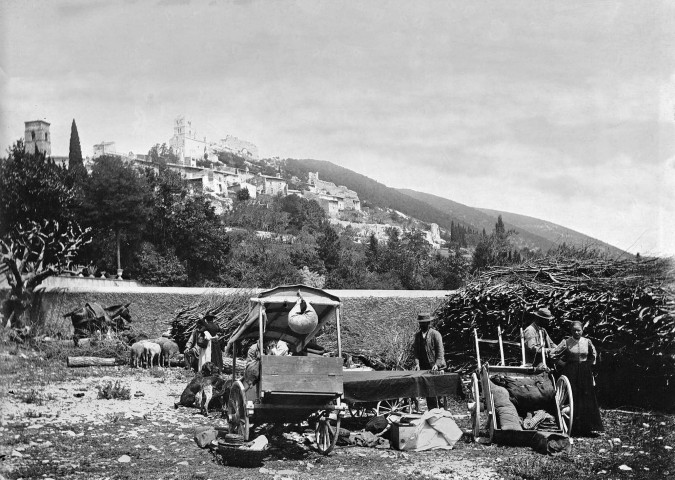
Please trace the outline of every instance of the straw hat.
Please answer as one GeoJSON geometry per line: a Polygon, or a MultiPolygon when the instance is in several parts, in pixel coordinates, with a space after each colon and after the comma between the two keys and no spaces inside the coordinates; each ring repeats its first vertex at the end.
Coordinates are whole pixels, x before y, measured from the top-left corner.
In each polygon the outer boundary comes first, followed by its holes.
{"type": "Polygon", "coordinates": [[[541,308],[531,313],[535,316],[546,320],[551,320],[554,318],[549,309],[547,308],[541,308]]]}
{"type": "Polygon", "coordinates": [[[417,319],[418,323],[422,323],[431,322],[431,317],[429,313],[419,313],[417,319]]]}

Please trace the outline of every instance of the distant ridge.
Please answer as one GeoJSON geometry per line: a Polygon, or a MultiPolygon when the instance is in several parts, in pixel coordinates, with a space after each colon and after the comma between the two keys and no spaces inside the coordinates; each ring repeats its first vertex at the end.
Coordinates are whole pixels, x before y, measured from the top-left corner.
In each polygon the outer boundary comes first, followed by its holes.
{"type": "MultiPolygon", "coordinates": [[[[398,191],[424,202],[438,210],[442,211],[460,219],[465,223],[480,231],[484,229],[488,233],[492,232],[497,220],[498,214],[487,213],[475,208],[464,205],[445,198],[430,194],[409,189],[398,189],[398,191]]],[[[528,248],[545,252],[556,247],[556,243],[545,237],[532,232],[508,221],[503,217],[506,230],[515,230],[519,233],[511,238],[513,244],[519,248],[528,248]]]]}
{"type": "Polygon", "coordinates": [[[391,188],[368,177],[327,161],[310,159],[287,159],[284,164],[289,173],[295,175],[300,173],[319,172],[319,178],[356,191],[360,199],[383,208],[393,209],[427,223],[434,223],[449,231],[452,222],[481,232],[484,228],[488,234],[493,231],[498,215],[501,214],[507,230],[515,230],[519,233],[511,238],[513,243],[517,248],[527,248],[544,252],[554,249],[562,243],[584,246],[591,245],[612,255],[619,255],[623,253],[620,249],[565,227],[531,217],[493,210],[473,208],[445,198],[413,190],[391,188]]]}
{"type": "Polygon", "coordinates": [[[529,231],[547,239],[556,244],[560,244],[565,243],[569,245],[586,246],[592,246],[597,249],[604,251],[612,256],[618,256],[623,255],[631,258],[632,255],[618,248],[594,238],[568,228],[543,220],[523,215],[482,208],[478,208],[480,211],[493,216],[502,215],[503,221],[514,225],[518,228],[529,231]]]}

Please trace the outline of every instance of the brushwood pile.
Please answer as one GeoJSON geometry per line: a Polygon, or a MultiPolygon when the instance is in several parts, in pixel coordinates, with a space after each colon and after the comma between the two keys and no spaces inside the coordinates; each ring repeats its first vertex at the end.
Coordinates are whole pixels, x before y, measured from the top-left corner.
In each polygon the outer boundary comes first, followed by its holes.
{"type": "MultiPolygon", "coordinates": [[[[667,259],[627,260],[586,259],[582,260],[547,260],[507,267],[493,267],[468,283],[436,312],[438,320],[436,327],[443,335],[448,363],[453,369],[466,373],[476,368],[474,328],[481,338],[497,339],[497,326],[502,328],[504,341],[520,342],[520,328],[525,328],[531,321],[527,313],[542,307],[549,308],[555,318],[547,330],[556,344],[569,335],[570,321],[581,321],[584,325],[584,335],[591,339],[599,352],[596,380],[599,399],[605,407],[634,406],[672,411],[675,407],[672,401],[675,396],[675,302],[673,292],[673,264],[667,259]]],[[[481,343],[481,359],[495,363],[499,362],[499,349],[484,351],[481,343]]],[[[519,364],[520,351],[518,346],[509,352],[514,364],[519,364]]]]}
{"type": "Polygon", "coordinates": [[[196,327],[198,320],[208,313],[214,315],[223,332],[224,338],[229,338],[234,332],[241,321],[248,315],[249,301],[254,295],[253,291],[242,290],[236,293],[226,295],[206,293],[197,301],[178,310],[171,324],[171,335],[179,346],[179,350],[183,352],[186,344],[196,327]]]}

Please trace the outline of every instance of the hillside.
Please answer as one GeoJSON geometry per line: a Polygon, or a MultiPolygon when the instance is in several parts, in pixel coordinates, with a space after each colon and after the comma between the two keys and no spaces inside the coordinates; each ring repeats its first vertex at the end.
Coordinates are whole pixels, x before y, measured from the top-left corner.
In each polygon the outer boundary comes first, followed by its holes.
{"type": "Polygon", "coordinates": [[[568,245],[591,246],[595,248],[606,252],[612,256],[626,255],[630,257],[631,255],[618,248],[596,239],[565,227],[543,220],[523,215],[489,209],[479,208],[478,210],[493,217],[502,215],[503,221],[516,226],[516,228],[528,231],[538,235],[556,244],[568,243],[568,245]]]}
{"type": "Polygon", "coordinates": [[[392,208],[424,222],[437,224],[442,228],[449,230],[452,222],[479,231],[492,232],[498,216],[500,213],[507,229],[519,232],[511,239],[516,247],[547,251],[564,242],[575,245],[593,245],[613,255],[622,253],[619,249],[570,229],[552,223],[526,216],[492,210],[473,208],[451,200],[433,195],[408,189],[397,189],[389,187],[370,178],[327,161],[308,159],[298,160],[289,158],[285,162],[286,173],[306,179],[308,172],[318,172],[321,179],[345,186],[357,192],[361,201],[383,208],[392,208]]]}
{"type": "Polygon", "coordinates": [[[287,159],[285,163],[285,169],[287,174],[306,178],[308,172],[319,172],[320,179],[344,186],[357,192],[361,201],[384,208],[391,208],[424,222],[438,224],[442,229],[450,230],[452,222],[468,227],[472,227],[462,219],[451,214],[437,209],[427,203],[404,194],[393,188],[387,186],[358,173],[326,161],[306,159],[301,160],[287,159]]]}
{"type": "MultiPolygon", "coordinates": [[[[461,219],[463,223],[467,224],[480,231],[484,230],[489,233],[493,230],[499,213],[488,213],[475,208],[464,205],[442,197],[408,189],[398,189],[398,191],[418,200],[425,202],[435,209],[446,213],[456,218],[461,219]]],[[[519,233],[511,238],[514,245],[520,248],[526,247],[530,249],[545,251],[555,247],[555,242],[546,237],[513,222],[509,222],[504,216],[502,217],[506,230],[514,230],[519,233]]]]}

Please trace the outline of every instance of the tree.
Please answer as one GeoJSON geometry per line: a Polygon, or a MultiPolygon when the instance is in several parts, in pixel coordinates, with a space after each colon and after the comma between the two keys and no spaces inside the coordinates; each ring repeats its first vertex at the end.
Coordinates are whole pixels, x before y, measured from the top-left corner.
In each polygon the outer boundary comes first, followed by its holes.
{"type": "Polygon", "coordinates": [[[372,233],[369,238],[366,253],[366,266],[370,272],[376,271],[379,263],[380,250],[379,246],[379,242],[374,233],[372,233]]]}
{"type": "Polygon", "coordinates": [[[7,159],[0,159],[0,236],[7,234],[20,225],[26,225],[31,222],[41,222],[45,220],[52,220],[64,224],[69,220],[73,219],[73,210],[75,199],[74,190],[67,185],[66,176],[67,172],[42,153],[29,154],[25,150],[23,141],[19,139],[9,150],[7,159]]]}
{"type": "Polygon", "coordinates": [[[294,240],[288,247],[292,264],[297,268],[307,267],[313,272],[323,275],[325,272],[325,266],[323,261],[319,254],[317,240],[315,236],[305,232],[301,232],[294,240]]]}
{"type": "Polygon", "coordinates": [[[368,272],[364,267],[364,257],[363,253],[351,248],[345,248],[339,252],[339,256],[336,266],[326,275],[326,288],[345,289],[355,289],[364,288],[368,272]]]}
{"type": "Polygon", "coordinates": [[[338,267],[340,260],[341,247],[340,242],[340,237],[328,222],[325,222],[322,227],[321,232],[317,238],[319,257],[323,260],[325,267],[328,272],[338,267]]]}
{"type": "Polygon", "coordinates": [[[252,204],[249,202],[236,202],[232,211],[223,214],[223,220],[227,225],[240,227],[251,230],[260,230],[278,233],[284,233],[287,227],[289,214],[285,212],[281,212],[275,204],[268,205],[252,204]]]}
{"type": "Polygon", "coordinates": [[[83,183],[87,176],[87,172],[83,162],[80,140],[75,120],[74,118],[71,125],[71,130],[69,150],[69,158],[68,169],[70,177],[73,183],[77,185],[83,183]]]}
{"type": "Polygon", "coordinates": [[[507,235],[506,232],[504,224],[502,220],[502,216],[500,214],[495,225],[495,235],[500,239],[505,239],[507,235]]]}
{"type": "Polygon", "coordinates": [[[214,151],[215,155],[219,162],[233,167],[242,169],[246,167],[246,159],[229,151],[214,151]]]}
{"type": "Polygon", "coordinates": [[[59,224],[57,221],[50,220],[39,222],[30,221],[24,226],[17,226],[0,239],[0,273],[6,273],[11,289],[10,297],[2,306],[7,325],[21,327],[29,322],[31,308],[40,302],[35,302],[36,288],[48,277],[60,273],[69,266],[80,248],[89,241],[89,229],[82,230],[76,223],[59,224]]]}
{"type": "Polygon", "coordinates": [[[237,199],[240,201],[245,201],[250,199],[250,194],[248,189],[246,188],[241,188],[237,193],[237,199]]]}
{"type": "Polygon", "coordinates": [[[207,198],[202,195],[186,197],[173,205],[171,223],[170,223],[172,243],[176,249],[176,254],[181,261],[186,261],[189,281],[193,285],[216,279],[219,273],[224,267],[230,248],[229,237],[220,222],[207,198]]]}
{"type": "Polygon", "coordinates": [[[426,278],[430,275],[428,271],[431,247],[426,240],[422,231],[415,230],[404,234],[402,241],[402,254],[399,259],[398,266],[399,277],[405,288],[412,289],[417,289],[422,288],[426,278]]]}
{"type": "Polygon", "coordinates": [[[377,269],[378,273],[393,272],[391,271],[398,273],[400,264],[403,254],[403,248],[399,231],[396,227],[388,227],[385,231],[388,238],[386,245],[380,247],[379,258],[377,269]]]}
{"type": "Polygon", "coordinates": [[[476,247],[473,254],[472,263],[472,270],[475,271],[491,266],[498,265],[506,265],[514,262],[513,257],[509,260],[509,255],[511,248],[509,237],[518,233],[514,230],[506,231],[500,214],[499,215],[493,232],[489,235],[483,235],[476,247]]]}
{"type": "Polygon", "coordinates": [[[121,240],[123,234],[140,233],[149,216],[150,210],[151,193],[145,180],[130,166],[124,163],[120,158],[112,156],[100,156],[94,164],[91,176],[84,189],[85,194],[83,209],[89,224],[95,227],[99,234],[103,234],[107,230],[111,230],[115,236],[117,270],[121,269],[121,240]]]}
{"type": "Polygon", "coordinates": [[[311,233],[315,233],[321,231],[326,220],[326,214],[322,207],[314,200],[308,200],[295,195],[287,195],[289,196],[279,198],[278,201],[281,211],[289,213],[289,230],[293,233],[297,233],[304,229],[311,233]]]}
{"type": "Polygon", "coordinates": [[[222,283],[231,287],[265,288],[279,285],[300,283],[302,279],[301,271],[292,265],[288,246],[277,241],[258,238],[254,233],[248,233],[237,243],[233,245],[227,268],[221,274],[220,278],[222,283]]]}
{"type": "Polygon", "coordinates": [[[138,258],[138,266],[137,278],[143,282],[153,285],[168,286],[181,286],[185,285],[188,279],[187,270],[183,261],[182,263],[173,252],[169,251],[163,254],[157,251],[152,244],[148,242],[143,242],[138,258]]]}
{"type": "Polygon", "coordinates": [[[156,144],[149,149],[147,157],[149,161],[160,165],[160,167],[164,166],[168,163],[174,164],[178,163],[180,159],[178,155],[174,152],[172,148],[167,146],[166,143],[160,144],[156,144]]]}
{"type": "Polygon", "coordinates": [[[466,274],[466,263],[462,257],[456,254],[443,257],[437,253],[432,259],[430,267],[430,275],[434,278],[438,279],[441,283],[440,288],[445,289],[456,289],[462,286],[464,277],[466,274]]]}
{"type": "MultiPolygon", "coordinates": [[[[229,251],[229,238],[207,197],[201,194],[191,195],[188,191],[186,183],[179,174],[168,169],[163,169],[157,174],[150,170],[146,174],[147,181],[152,191],[152,207],[144,238],[153,244],[159,256],[169,259],[175,257],[183,264],[187,274],[186,284],[193,285],[209,281],[215,281],[226,262],[226,258],[229,251]]],[[[144,269],[143,261],[153,262],[156,257],[148,253],[139,257],[139,269],[144,269]]],[[[147,268],[153,269],[149,264],[147,268]]]]}
{"type": "Polygon", "coordinates": [[[302,280],[302,284],[313,287],[318,288],[324,288],[326,281],[326,277],[310,270],[307,266],[303,266],[300,272],[302,280]]]}

